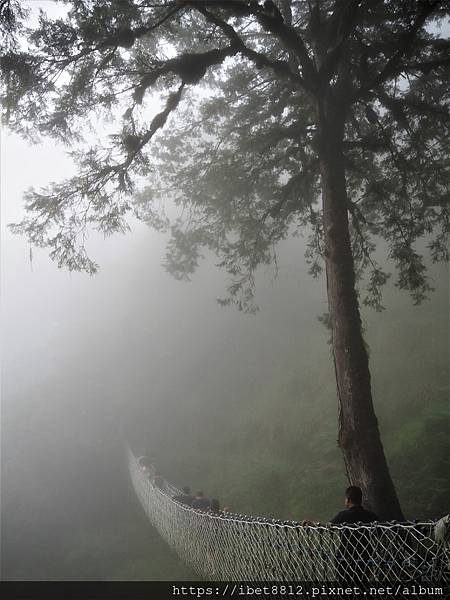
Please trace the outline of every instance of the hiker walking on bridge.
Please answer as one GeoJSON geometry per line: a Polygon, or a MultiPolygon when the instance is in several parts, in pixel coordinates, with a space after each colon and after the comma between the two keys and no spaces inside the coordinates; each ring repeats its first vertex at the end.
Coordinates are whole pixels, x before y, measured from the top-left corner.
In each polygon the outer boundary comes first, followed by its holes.
{"type": "Polygon", "coordinates": [[[362,492],[360,488],[356,486],[349,486],[345,491],[345,510],[339,512],[331,521],[332,524],[357,523],[359,522],[364,523],[369,523],[378,520],[378,516],[362,507],[362,492]]]}
{"type": "Polygon", "coordinates": [[[200,510],[205,511],[209,510],[210,506],[210,502],[206,497],[205,499],[203,491],[199,490],[198,490],[192,503],[192,508],[200,510]]]}
{"type": "MultiPolygon", "coordinates": [[[[330,521],[330,523],[335,524],[368,523],[378,521],[378,517],[374,513],[363,508],[362,503],[362,492],[360,488],[356,486],[349,486],[345,491],[344,503],[346,508],[338,513],[330,521]]],[[[301,525],[305,526],[314,524],[313,520],[307,519],[301,520],[301,525]]]]}
{"type": "MultiPolygon", "coordinates": [[[[342,529],[339,552],[337,558],[337,573],[339,581],[364,581],[370,577],[370,545],[365,527],[346,527],[342,529]]],[[[371,523],[378,520],[377,516],[372,512],[365,509],[362,505],[362,492],[360,488],[356,486],[349,486],[345,491],[345,509],[337,514],[331,521],[332,524],[339,525],[371,523]]]]}
{"type": "MultiPolygon", "coordinates": [[[[356,486],[349,486],[345,491],[344,501],[345,509],[339,512],[329,522],[334,525],[350,525],[350,527],[343,527],[340,536],[339,551],[337,555],[337,565],[336,578],[340,581],[362,581],[368,578],[369,572],[370,554],[369,550],[370,546],[365,529],[355,525],[357,524],[366,524],[379,520],[376,514],[362,507],[362,490],[356,486]]],[[[304,520],[301,525],[313,525],[312,521],[304,520]]]]}

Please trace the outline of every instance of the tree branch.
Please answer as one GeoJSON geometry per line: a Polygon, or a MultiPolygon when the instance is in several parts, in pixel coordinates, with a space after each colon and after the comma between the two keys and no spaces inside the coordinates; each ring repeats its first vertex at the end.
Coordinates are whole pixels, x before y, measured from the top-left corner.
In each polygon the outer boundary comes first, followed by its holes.
{"type": "Polygon", "coordinates": [[[391,112],[396,120],[402,127],[407,128],[407,124],[408,120],[406,116],[405,109],[412,109],[423,114],[433,114],[437,117],[449,118],[449,109],[443,105],[431,105],[411,95],[400,98],[395,98],[386,93],[382,88],[375,91],[374,95],[383,105],[387,109],[391,112]]]}
{"type": "Polygon", "coordinates": [[[167,100],[165,108],[153,118],[149,128],[141,138],[137,138],[135,146],[132,151],[128,156],[126,161],[120,166],[120,170],[126,171],[136,157],[157,131],[164,126],[170,113],[174,111],[180,102],[185,83],[182,83],[177,91],[177,92],[170,94],[167,100]]]}
{"type": "Polygon", "coordinates": [[[181,6],[175,6],[170,10],[155,23],[138,27],[134,29],[126,29],[118,31],[94,46],[84,48],[77,54],[67,58],[61,63],[64,67],[92,53],[109,48],[114,48],[123,47],[128,48],[132,46],[136,40],[140,38],[161,26],[165,22],[181,10],[181,6]]]}
{"type": "Polygon", "coordinates": [[[249,48],[245,45],[239,35],[232,26],[206,9],[200,6],[194,6],[207,20],[220,28],[230,40],[231,42],[239,48],[239,53],[253,62],[260,68],[264,66],[269,68],[282,77],[288,77],[294,82],[304,88],[307,89],[304,79],[299,75],[291,71],[288,61],[279,60],[271,60],[264,55],[249,48]]]}
{"type": "Polygon", "coordinates": [[[201,80],[205,74],[208,67],[222,63],[228,57],[237,54],[240,50],[236,43],[222,49],[215,49],[202,53],[187,53],[166,61],[161,61],[152,72],[148,73],[141,78],[139,85],[136,86],[134,98],[137,103],[141,103],[146,90],[158,80],[162,76],[171,73],[178,75],[184,84],[194,84],[201,80]]]}
{"type": "Polygon", "coordinates": [[[431,14],[436,11],[442,0],[435,0],[428,2],[420,2],[419,5],[421,7],[410,29],[401,36],[395,53],[388,61],[384,68],[366,85],[358,89],[354,97],[355,100],[363,97],[370,90],[378,87],[387,80],[403,72],[406,66],[400,62],[411,52],[416,41],[416,34],[431,14]]]}
{"type": "Polygon", "coordinates": [[[228,10],[236,16],[254,16],[261,26],[267,31],[271,33],[284,45],[286,49],[293,52],[299,60],[304,81],[303,86],[310,91],[317,89],[317,70],[313,62],[303,41],[292,26],[286,24],[283,19],[281,13],[271,11],[261,6],[256,2],[251,2],[247,3],[239,0],[183,0],[182,6],[190,5],[198,9],[203,6],[205,9],[212,8],[220,8],[228,10]]]}
{"type": "Polygon", "coordinates": [[[424,73],[428,73],[432,70],[441,66],[445,66],[450,64],[450,56],[443,56],[442,58],[426,61],[419,61],[406,64],[402,66],[402,71],[420,71],[424,73]]]}

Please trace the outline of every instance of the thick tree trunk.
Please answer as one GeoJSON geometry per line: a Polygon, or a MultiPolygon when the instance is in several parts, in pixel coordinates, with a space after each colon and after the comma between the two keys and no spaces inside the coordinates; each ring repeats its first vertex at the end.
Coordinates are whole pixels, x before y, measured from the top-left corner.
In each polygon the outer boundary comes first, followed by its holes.
{"type": "Polygon", "coordinates": [[[342,450],[350,484],[361,487],[365,504],[376,513],[381,520],[404,519],[385,457],[373,405],[368,357],[362,334],[362,328],[357,295],[355,289],[355,276],[348,221],[348,204],[342,146],[344,119],[335,113],[326,115],[319,108],[319,152],[322,182],[323,204],[323,216],[328,302],[332,333],[332,342],[339,406],[339,445],[342,450]]]}

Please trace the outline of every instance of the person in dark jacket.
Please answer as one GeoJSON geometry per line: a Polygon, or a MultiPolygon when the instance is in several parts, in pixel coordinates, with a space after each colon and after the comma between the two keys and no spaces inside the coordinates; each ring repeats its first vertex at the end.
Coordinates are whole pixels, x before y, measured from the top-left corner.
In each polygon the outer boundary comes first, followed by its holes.
{"type": "Polygon", "coordinates": [[[378,518],[374,513],[363,508],[362,503],[362,492],[360,488],[356,486],[349,486],[345,492],[345,510],[339,512],[331,521],[332,524],[357,523],[359,522],[364,523],[368,523],[379,520],[378,518]]]}
{"type": "Polygon", "coordinates": [[[220,508],[220,504],[218,499],[211,499],[210,506],[209,510],[210,510],[211,513],[218,515],[222,512],[220,508]]]}
{"type": "Polygon", "coordinates": [[[173,499],[174,500],[188,506],[191,506],[194,499],[192,495],[191,494],[191,490],[189,486],[184,486],[182,490],[183,492],[182,494],[174,496],[173,499]]]}
{"type": "Polygon", "coordinates": [[[377,515],[362,506],[362,490],[356,486],[349,486],[345,492],[345,509],[337,514],[330,522],[335,525],[351,525],[342,528],[340,545],[337,557],[337,573],[339,581],[358,582],[366,580],[370,577],[370,562],[372,546],[371,541],[372,537],[368,528],[353,526],[352,524],[362,523],[367,524],[378,520],[377,515]]]}
{"type": "Polygon", "coordinates": [[[203,491],[199,490],[198,490],[195,495],[194,499],[191,505],[193,507],[192,508],[204,511],[208,510],[210,506],[210,501],[206,498],[204,496],[203,491]]]}
{"type": "MultiPolygon", "coordinates": [[[[345,492],[345,510],[339,512],[329,521],[333,524],[337,524],[356,523],[360,522],[364,523],[368,523],[379,520],[374,513],[363,508],[362,503],[362,492],[360,488],[356,486],[349,486],[345,492]]],[[[300,522],[302,526],[314,525],[313,521],[309,519],[305,519],[300,522]]]]}
{"type": "Polygon", "coordinates": [[[152,478],[151,476],[150,479],[153,483],[154,486],[161,490],[165,488],[166,483],[163,477],[157,472],[155,472],[152,478]]]}

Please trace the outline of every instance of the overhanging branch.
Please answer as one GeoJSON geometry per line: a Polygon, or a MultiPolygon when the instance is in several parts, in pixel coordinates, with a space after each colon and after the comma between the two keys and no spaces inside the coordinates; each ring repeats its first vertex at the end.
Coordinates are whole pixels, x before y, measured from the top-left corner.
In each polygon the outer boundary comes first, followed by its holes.
{"type": "Polygon", "coordinates": [[[277,74],[283,77],[287,77],[301,87],[306,88],[305,82],[302,77],[291,70],[288,62],[281,60],[271,60],[266,56],[247,47],[243,42],[239,35],[232,26],[222,19],[213,14],[205,8],[198,6],[197,9],[207,20],[220,28],[231,41],[233,45],[237,45],[239,53],[255,63],[258,68],[265,67],[272,69],[277,74]]]}
{"type": "Polygon", "coordinates": [[[367,84],[357,90],[353,100],[359,99],[364,97],[368,91],[378,87],[388,80],[404,71],[406,66],[404,62],[405,58],[409,55],[414,46],[416,39],[417,33],[427,20],[437,9],[442,0],[436,0],[432,1],[419,3],[420,9],[410,29],[401,36],[393,55],[388,61],[383,69],[367,84]]]}
{"type": "Polygon", "coordinates": [[[238,0],[185,0],[180,3],[184,6],[190,5],[198,10],[202,9],[222,9],[229,10],[234,16],[253,16],[264,29],[274,35],[288,51],[293,52],[299,61],[302,71],[303,86],[311,91],[317,88],[317,70],[313,62],[303,41],[292,26],[285,23],[281,14],[276,7],[271,10],[260,5],[256,2],[245,2],[238,0]]]}
{"type": "Polygon", "coordinates": [[[228,57],[237,54],[240,50],[236,43],[227,47],[220,49],[215,49],[202,53],[186,53],[172,59],[162,62],[152,71],[144,75],[135,89],[134,98],[137,103],[141,103],[146,90],[152,85],[162,76],[172,73],[178,75],[184,84],[194,84],[201,80],[205,74],[208,67],[222,63],[228,57]]]}

